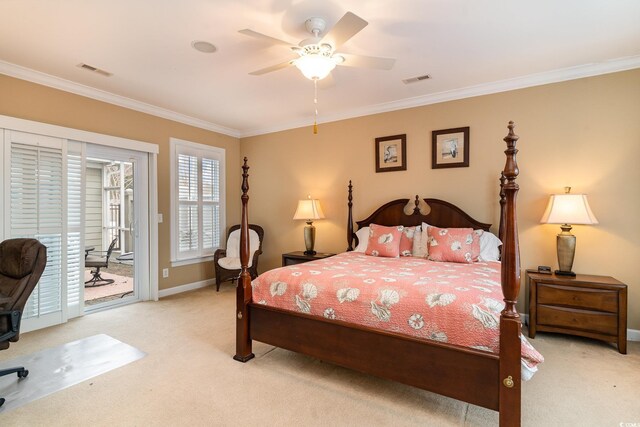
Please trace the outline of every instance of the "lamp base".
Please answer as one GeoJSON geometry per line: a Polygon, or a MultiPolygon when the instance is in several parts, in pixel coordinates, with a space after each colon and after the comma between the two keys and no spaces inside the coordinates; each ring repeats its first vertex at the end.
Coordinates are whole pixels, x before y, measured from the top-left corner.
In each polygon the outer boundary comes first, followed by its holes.
{"type": "Polygon", "coordinates": [[[304,231],[305,249],[304,255],[314,255],[317,253],[314,251],[315,239],[315,228],[313,225],[311,220],[307,220],[307,226],[305,226],[304,231]]]}
{"type": "Polygon", "coordinates": [[[575,277],[576,275],[576,273],[569,271],[555,270],[555,274],[557,275],[564,276],[568,276],[575,277]]]}

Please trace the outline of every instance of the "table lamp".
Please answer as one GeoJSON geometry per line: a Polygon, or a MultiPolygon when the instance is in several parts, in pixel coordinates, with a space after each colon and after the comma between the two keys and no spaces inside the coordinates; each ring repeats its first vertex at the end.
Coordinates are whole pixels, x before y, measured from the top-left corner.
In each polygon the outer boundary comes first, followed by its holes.
{"type": "Polygon", "coordinates": [[[315,241],[315,228],[313,225],[313,220],[324,219],[324,215],[318,199],[312,199],[309,195],[307,200],[299,200],[293,219],[296,220],[306,220],[307,224],[304,229],[304,235],[306,250],[303,254],[308,255],[315,255],[314,247],[315,241]]]}
{"type": "Polygon", "coordinates": [[[570,233],[572,226],[569,224],[599,224],[596,218],[591,210],[587,199],[587,195],[583,194],[570,194],[571,187],[565,187],[565,194],[559,194],[551,195],[549,202],[540,222],[550,224],[561,224],[562,232],[557,235],[557,253],[559,269],[554,272],[558,275],[575,276],[575,273],[571,271],[574,259],[576,243],[576,237],[570,233]]]}

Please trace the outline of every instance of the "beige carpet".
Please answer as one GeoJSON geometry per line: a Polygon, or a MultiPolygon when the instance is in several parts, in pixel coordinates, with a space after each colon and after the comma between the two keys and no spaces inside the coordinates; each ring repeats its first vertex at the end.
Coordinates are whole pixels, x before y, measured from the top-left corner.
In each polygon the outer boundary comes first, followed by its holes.
{"type": "MultiPolygon", "coordinates": [[[[497,413],[410,387],[360,374],[280,349],[258,343],[254,344],[255,359],[243,365],[231,359],[234,349],[234,289],[225,283],[219,294],[210,288],[164,298],[159,302],[140,303],[89,315],[63,325],[25,334],[8,350],[0,352],[0,359],[4,360],[100,333],[106,333],[147,353],[147,357],[6,413],[0,413],[1,426],[153,426],[266,425],[289,426],[402,426],[497,425],[497,413]]],[[[523,426],[618,426],[622,423],[640,423],[640,343],[630,343],[628,356],[621,355],[610,345],[590,340],[540,333],[533,343],[546,359],[537,375],[523,386],[523,426]]]]}

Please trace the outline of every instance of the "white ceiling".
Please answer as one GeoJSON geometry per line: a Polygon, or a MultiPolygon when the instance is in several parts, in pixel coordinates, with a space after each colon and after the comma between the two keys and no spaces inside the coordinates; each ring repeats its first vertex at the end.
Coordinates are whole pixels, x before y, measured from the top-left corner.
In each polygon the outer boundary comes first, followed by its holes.
{"type": "Polygon", "coordinates": [[[369,21],[369,25],[338,50],[347,53],[396,58],[396,65],[389,71],[337,67],[333,72],[334,82],[319,89],[319,122],[389,110],[631,68],[640,67],[640,0],[339,0],[1,0],[0,5],[0,72],[31,80],[237,136],[244,136],[313,124],[313,84],[293,67],[260,76],[250,76],[249,72],[293,58],[286,46],[272,46],[237,32],[247,28],[295,43],[307,37],[303,21],[312,16],[324,17],[330,29],[347,10],[369,21]],[[219,48],[215,54],[202,54],[189,45],[195,40],[209,41],[219,48]],[[109,78],[77,68],[78,63],[86,63],[113,73],[109,78]],[[429,73],[433,79],[406,85],[401,80],[429,73]]]}

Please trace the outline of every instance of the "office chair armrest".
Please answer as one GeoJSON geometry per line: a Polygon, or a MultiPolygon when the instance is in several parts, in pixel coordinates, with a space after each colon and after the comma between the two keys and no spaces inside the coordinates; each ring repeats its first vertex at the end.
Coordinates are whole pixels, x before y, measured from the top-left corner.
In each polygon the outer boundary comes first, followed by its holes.
{"type": "Polygon", "coordinates": [[[19,329],[19,325],[21,317],[21,311],[17,310],[13,310],[11,311],[0,311],[0,316],[7,316],[9,319],[10,327],[11,329],[6,333],[0,336],[0,342],[3,342],[17,335],[19,329]]]}

